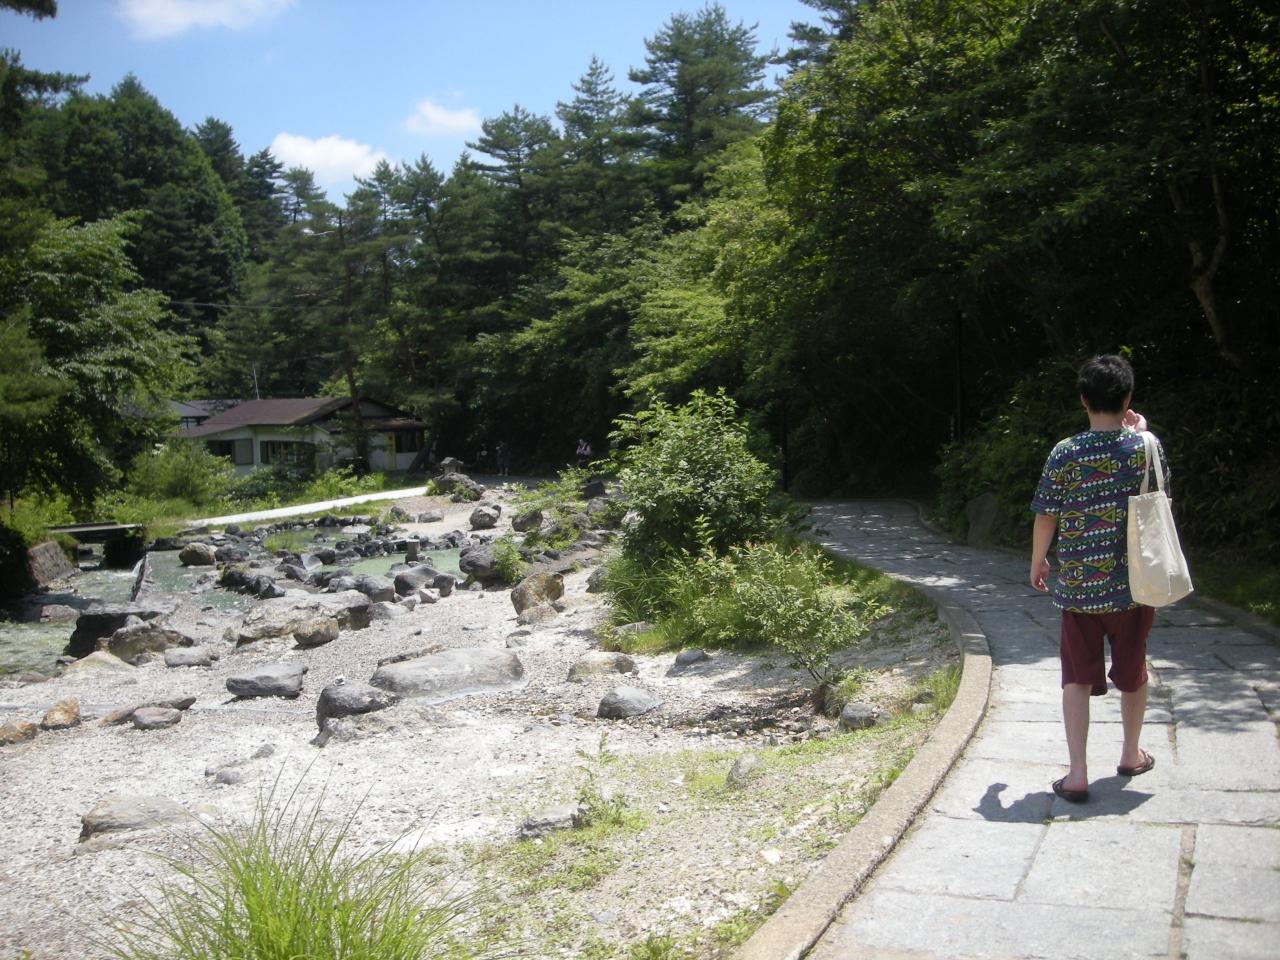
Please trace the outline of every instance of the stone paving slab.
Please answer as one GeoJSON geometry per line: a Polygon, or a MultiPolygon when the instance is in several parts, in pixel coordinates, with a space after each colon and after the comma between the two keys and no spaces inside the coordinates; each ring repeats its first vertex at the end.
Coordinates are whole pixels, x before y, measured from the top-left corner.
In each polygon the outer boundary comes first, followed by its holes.
{"type": "Polygon", "coordinates": [[[1186,960],[1276,960],[1277,954],[1276,944],[1280,944],[1280,924],[1262,924],[1247,922],[1189,917],[1185,921],[1183,950],[1186,960]]]}
{"type": "Polygon", "coordinates": [[[1165,911],[1125,910],[1015,902],[898,892],[876,888],[853,903],[844,922],[832,930],[809,956],[811,960],[859,960],[867,956],[901,956],[955,960],[1007,960],[1011,958],[1050,957],[1065,960],[1119,960],[1160,958],[1167,960],[1170,917],[1165,911]]]}
{"type": "MultiPolygon", "coordinates": [[[[1043,722],[1061,726],[1062,722],[1060,702],[1056,699],[1052,701],[1024,699],[1008,699],[989,711],[990,720],[1000,720],[1030,722],[1043,722]]],[[[1100,725],[1121,723],[1119,696],[1108,696],[1093,699],[1091,706],[1091,740],[1093,729],[1100,725]]],[[[1149,700],[1144,727],[1151,725],[1167,725],[1172,723],[1172,714],[1166,706],[1149,700]]],[[[1144,731],[1143,743],[1146,744],[1147,737],[1144,731]]]]}
{"type": "MultiPolygon", "coordinates": [[[[1197,830],[1194,855],[1194,865],[1186,905],[1186,913],[1204,916],[1280,923],[1280,829],[1206,825],[1197,830]]],[[[1280,955],[1280,938],[1274,944],[1280,955]]]]}
{"type": "Polygon", "coordinates": [[[926,821],[909,839],[885,868],[878,884],[884,888],[925,893],[1013,900],[1047,828],[1041,823],[1009,823],[933,818],[926,821]]]}
{"type": "Polygon", "coordinates": [[[1021,890],[1020,900],[1077,907],[1105,905],[1111,909],[1172,912],[1175,905],[1181,838],[1181,828],[1116,819],[1103,822],[1077,821],[1051,823],[1021,890]],[[1154,878],[1162,878],[1167,882],[1152,882],[1154,878]]]}
{"type": "MultiPolygon", "coordinates": [[[[1180,724],[1177,729],[1179,781],[1186,786],[1238,790],[1263,790],[1280,791],[1280,752],[1275,749],[1276,728],[1274,723],[1264,720],[1238,723],[1230,730],[1202,730],[1187,724],[1180,724]]],[[[1275,800],[1280,806],[1280,793],[1275,800]]]]}

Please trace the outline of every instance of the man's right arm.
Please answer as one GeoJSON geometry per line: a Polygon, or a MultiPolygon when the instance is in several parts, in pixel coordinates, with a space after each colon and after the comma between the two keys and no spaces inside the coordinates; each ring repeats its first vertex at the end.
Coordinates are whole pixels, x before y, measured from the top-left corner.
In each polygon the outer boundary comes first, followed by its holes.
{"type": "Polygon", "coordinates": [[[1034,521],[1032,551],[1029,580],[1034,589],[1043,592],[1048,592],[1047,578],[1051,572],[1047,557],[1057,526],[1057,517],[1047,514],[1037,514],[1034,521]]]}

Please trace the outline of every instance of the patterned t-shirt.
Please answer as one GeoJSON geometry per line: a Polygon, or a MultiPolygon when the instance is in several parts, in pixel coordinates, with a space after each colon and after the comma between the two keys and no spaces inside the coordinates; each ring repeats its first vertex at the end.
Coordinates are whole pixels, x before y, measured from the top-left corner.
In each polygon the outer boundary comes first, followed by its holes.
{"type": "MultiPolygon", "coordinates": [[[[1057,517],[1058,578],[1053,590],[1054,604],[1062,610],[1091,613],[1119,612],[1137,606],[1130,593],[1127,563],[1127,498],[1138,493],[1146,464],[1142,435],[1122,430],[1083,432],[1058,443],[1050,453],[1031,506],[1034,512],[1057,517]]],[[[1163,467],[1166,457],[1157,439],[1156,446],[1163,467]]],[[[1156,489],[1154,475],[1148,489],[1156,489]]]]}

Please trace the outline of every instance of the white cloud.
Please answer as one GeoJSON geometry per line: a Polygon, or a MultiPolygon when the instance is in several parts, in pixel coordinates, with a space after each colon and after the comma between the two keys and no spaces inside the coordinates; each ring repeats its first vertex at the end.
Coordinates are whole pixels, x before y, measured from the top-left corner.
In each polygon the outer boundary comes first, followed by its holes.
{"type": "Polygon", "coordinates": [[[350,139],[334,135],[314,139],[282,131],[271,141],[270,152],[286,167],[305,167],[313,172],[320,186],[329,187],[341,184],[356,176],[363,177],[368,176],[380,160],[388,159],[384,152],[350,139]]]}
{"type": "Polygon", "coordinates": [[[143,39],[160,39],[176,35],[195,27],[223,27],[237,30],[273,16],[293,4],[294,0],[118,0],[118,9],[121,16],[131,24],[136,34],[143,39]]]}
{"type": "Polygon", "coordinates": [[[413,112],[403,123],[404,128],[409,131],[426,135],[456,135],[477,132],[481,129],[481,119],[476,110],[469,108],[454,110],[438,105],[430,100],[424,99],[418,103],[413,112]]]}

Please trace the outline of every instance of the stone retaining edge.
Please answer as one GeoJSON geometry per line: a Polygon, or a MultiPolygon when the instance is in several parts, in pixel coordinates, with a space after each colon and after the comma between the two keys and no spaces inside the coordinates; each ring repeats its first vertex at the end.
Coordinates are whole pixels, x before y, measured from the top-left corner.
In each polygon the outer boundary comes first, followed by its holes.
{"type": "Polygon", "coordinates": [[[969,742],[987,710],[992,670],[989,642],[978,623],[966,609],[942,604],[932,590],[912,585],[935,603],[963,657],[962,675],[956,697],[931,736],[889,788],[787,900],[734,954],[735,960],[802,960],[849,900],[856,895],[922,811],[969,742]]]}

